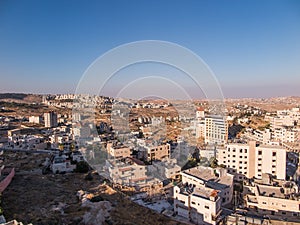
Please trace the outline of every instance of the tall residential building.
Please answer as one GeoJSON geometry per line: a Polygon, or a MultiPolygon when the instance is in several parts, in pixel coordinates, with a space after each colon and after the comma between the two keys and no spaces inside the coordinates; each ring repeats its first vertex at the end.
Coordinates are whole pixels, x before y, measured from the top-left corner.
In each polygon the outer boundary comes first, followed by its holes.
{"type": "Polygon", "coordinates": [[[45,127],[56,127],[57,125],[57,114],[55,112],[52,111],[44,113],[44,117],[45,127]]]}
{"type": "Polygon", "coordinates": [[[229,172],[236,173],[237,175],[237,179],[243,179],[243,176],[250,178],[254,177],[258,178],[262,178],[262,174],[266,173],[270,174],[278,179],[286,179],[286,149],[281,146],[262,145],[258,145],[255,141],[249,141],[248,144],[233,143],[227,145],[226,149],[222,149],[218,150],[217,157],[219,165],[222,164],[228,168],[229,172]]]}
{"type": "Polygon", "coordinates": [[[222,145],[226,143],[228,139],[228,125],[225,117],[217,115],[210,115],[205,117],[205,143],[210,144],[218,144],[222,145]]]}
{"type": "Polygon", "coordinates": [[[80,122],[82,119],[81,114],[77,112],[76,112],[72,114],[72,118],[73,122],[80,122]]]}
{"type": "Polygon", "coordinates": [[[226,117],[225,117],[218,115],[205,115],[204,109],[200,107],[200,108],[197,109],[196,114],[196,138],[203,138],[207,144],[214,144],[223,145],[227,142],[228,138],[228,126],[227,122],[226,117]]]}

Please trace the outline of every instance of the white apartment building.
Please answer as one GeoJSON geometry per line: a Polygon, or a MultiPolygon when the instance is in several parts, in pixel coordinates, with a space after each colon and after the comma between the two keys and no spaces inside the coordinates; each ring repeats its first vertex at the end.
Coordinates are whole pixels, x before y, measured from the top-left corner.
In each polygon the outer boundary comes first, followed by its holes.
{"type": "Polygon", "coordinates": [[[260,130],[256,130],[248,132],[245,135],[248,139],[256,141],[266,145],[280,145],[280,143],[284,143],[288,142],[293,143],[299,141],[299,135],[300,133],[299,128],[294,127],[280,126],[279,127],[271,129],[260,130]]]}
{"type": "Polygon", "coordinates": [[[300,119],[300,112],[299,108],[294,108],[290,110],[278,110],[276,115],[275,116],[267,115],[265,117],[266,120],[270,122],[271,126],[271,128],[275,129],[284,126],[294,126],[295,122],[298,122],[300,119]]]}
{"type": "Polygon", "coordinates": [[[254,140],[259,142],[263,144],[266,144],[270,142],[272,138],[272,134],[270,129],[266,129],[262,131],[260,130],[254,130],[253,138],[254,140]]]}
{"type": "Polygon", "coordinates": [[[274,129],[273,134],[273,138],[281,142],[295,142],[299,141],[299,136],[300,132],[299,129],[298,129],[294,127],[288,127],[284,126],[279,128],[274,129]]]}
{"type": "Polygon", "coordinates": [[[277,217],[281,218],[286,217],[298,217],[300,214],[300,207],[299,188],[294,182],[288,181],[282,181],[284,182],[276,181],[276,182],[271,179],[270,178],[268,183],[264,182],[266,175],[268,174],[264,174],[264,179],[262,180],[244,182],[244,186],[245,202],[247,207],[251,210],[256,211],[260,213],[269,215],[269,217],[273,218],[277,217]]]}
{"type": "Polygon", "coordinates": [[[221,209],[221,199],[217,191],[211,188],[201,186],[196,188],[194,185],[186,183],[187,184],[182,184],[174,187],[174,210],[176,214],[190,220],[193,224],[210,224],[214,225],[218,223],[220,219],[221,209]]]}
{"type": "Polygon", "coordinates": [[[57,114],[55,112],[51,111],[52,112],[48,112],[44,113],[44,117],[45,127],[51,128],[52,127],[57,127],[57,114]]]}
{"type": "Polygon", "coordinates": [[[254,177],[261,178],[263,173],[268,173],[272,175],[277,177],[277,179],[286,179],[286,149],[280,146],[263,145],[259,145],[254,141],[248,141],[250,142],[247,144],[234,143],[226,145],[226,149],[219,149],[217,153],[217,158],[219,165],[223,164],[227,167],[229,172],[237,174],[236,179],[243,179],[243,176],[250,178],[254,177]]]}
{"type": "Polygon", "coordinates": [[[198,122],[196,125],[196,138],[204,138],[205,136],[205,129],[206,131],[205,121],[200,121],[202,122],[198,122]]]}
{"type": "Polygon", "coordinates": [[[199,122],[200,121],[204,120],[205,116],[205,112],[203,108],[199,107],[196,112],[196,118],[199,122]]]}
{"type": "Polygon", "coordinates": [[[42,118],[39,116],[30,116],[29,119],[29,123],[34,123],[38,124],[42,123],[42,118]]]}
{"type": "Polygon", "coordinates": [[[221,204],[224,205],[231,203],[233,195],[233,181],[234,175],[227,173],[227,170],[223,168],[213,168],[207,167],[200,166],[192,168],[182,171],[181,170],[182,182],[183,184],[188,183],[196,186],[197,187],[208,187],[214,189],[218,191],[218,194],[221,199],[221,204]]]}
{"type": "Polygon", "coordinates": [[[218,144],[222,145],[226,143],[228,139],[228,126],[227,122],[226,117],[225,117],[218,115],[205,115],[204,109],[200,107],[200,108],[197,109],[196,114],[196,119],[195,123],[196,123],[194,126],[196,130],[196,138],[204,138],[206,144],[218,144]]]}
{"type": "Polygon", "coordinates": [[[80,122],[82,119],[82,117],[80,113],[76,112],[72,114],[72,118],[73,122],[80,122]]]}
{"type": "Polygon", "coordinates": [[[222,145],[226,143],[228,139],[228,125],[225,117],[216,115],[205,116],[205,143],[210,144],[218,144],[222,145]]]}

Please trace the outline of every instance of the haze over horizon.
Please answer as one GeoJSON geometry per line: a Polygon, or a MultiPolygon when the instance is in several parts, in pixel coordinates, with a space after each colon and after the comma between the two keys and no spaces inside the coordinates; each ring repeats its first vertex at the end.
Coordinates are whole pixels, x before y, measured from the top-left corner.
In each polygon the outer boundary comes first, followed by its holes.
{"type": "MultiPolygon", "coordinates": [[[[254,1],[192,1],[188,2],[174,1],[155,2],[137,1],[124,2],[120,1],[91,1],[87,2],[79,1],[42,1],[30,0],[25,2],[9,1],[1,1],[0,6],[0,73],[1,79],[0,92],[23,93],[74,93],[78,83],[84,73],[91,63],[106,52],[120,45],[141,40],[160,40],[173,42],[189,49],[201,57],[214,73],[226,98],[257,97],[261,98],[285,96],[300,96],[300,63],[300,2],[295,0],[285,1],[274,0],[254,1]]],[[[127,68],[119,72],[111,83],[106,93],[115,88],[121,88],[131,80],[139,76],[162,74],[171,79],[176,76],[182,87],[188,90],[193,98],[201,97],[199,90],[180,73],[164,67],[146,65],[127,68]]]]}

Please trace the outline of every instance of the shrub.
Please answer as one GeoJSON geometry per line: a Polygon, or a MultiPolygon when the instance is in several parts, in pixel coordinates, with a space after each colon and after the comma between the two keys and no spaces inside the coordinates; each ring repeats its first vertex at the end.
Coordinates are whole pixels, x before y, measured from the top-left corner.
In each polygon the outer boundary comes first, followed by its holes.
{"type": "Polygon", "coordinates": [[[76,168],[75,171],[81,173],[87,173],[89,170],[89,166],[87,162],[85,161],[81,161],[76,164],[76,168]]]}

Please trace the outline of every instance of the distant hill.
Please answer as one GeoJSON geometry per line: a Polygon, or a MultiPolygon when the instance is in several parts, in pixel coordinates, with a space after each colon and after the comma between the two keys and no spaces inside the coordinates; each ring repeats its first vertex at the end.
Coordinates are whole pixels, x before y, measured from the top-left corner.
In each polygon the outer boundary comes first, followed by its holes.
{"type": "Polygon", "coordinates": [[[26,103],[41,103],[42,101],[42,95],[34,94],[15,93],[0,93],[0,100],[5,102],[9,102],[26,103]]]}

